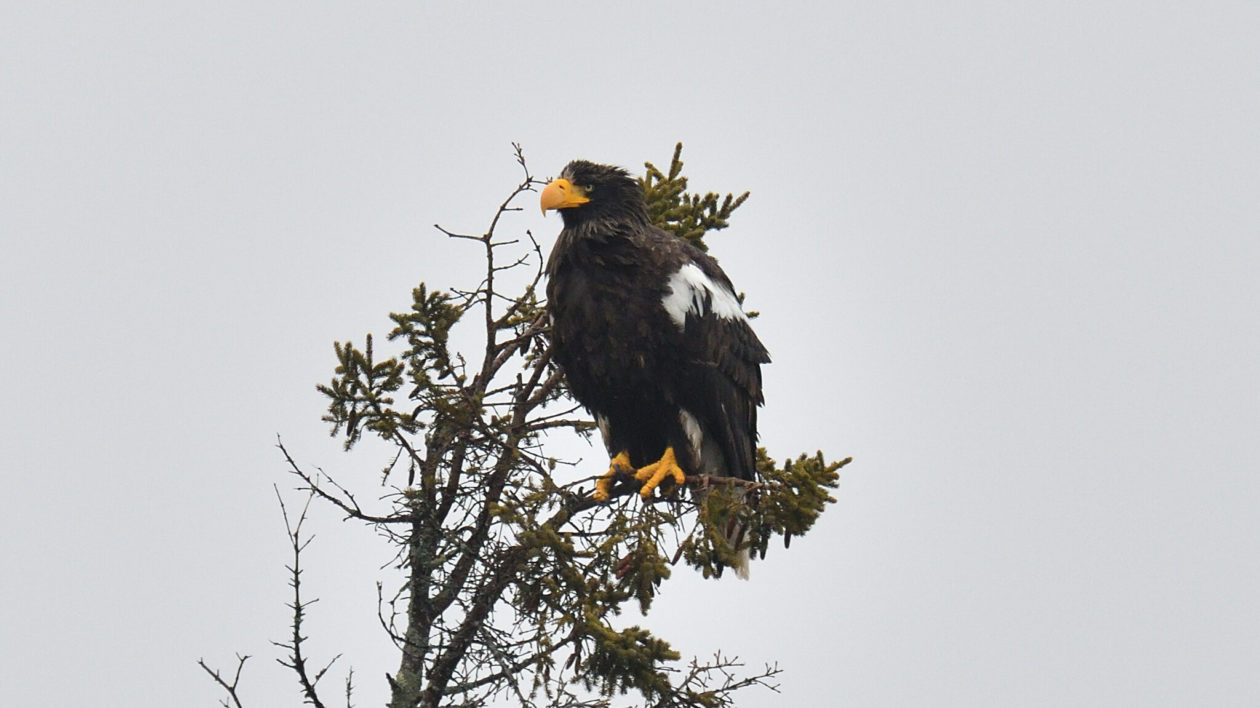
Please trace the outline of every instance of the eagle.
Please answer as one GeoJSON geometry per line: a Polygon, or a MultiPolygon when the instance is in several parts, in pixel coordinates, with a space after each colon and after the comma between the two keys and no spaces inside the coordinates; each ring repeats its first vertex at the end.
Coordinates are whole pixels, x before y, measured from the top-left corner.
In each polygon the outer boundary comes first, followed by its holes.
{"type": "MultiPolygon", "coordinates": [[[[667,478],[681,486],[689,476],[702,475],[756,482],[757,407],[763,404],[761,365],[771,360],[754,331],[731,282],[714,258],[687,241],[653,224],[641,185],[622,168],[575,159],[540,192],[542,211],[558,210],[564,223],[546,266],[553,357],[563,372],[571,395],[593,415],[611,458],[609,469],[596,483],[594,499],[606,501],[617,478],[631,478],[641,483],[640,495],[646,500],[667,478]]],[[[738,548],[742,529],[727,528],[728,541],[738,548]]],[[[743,551],[735,572],[746,578],[747,551],[743,551]]]]}

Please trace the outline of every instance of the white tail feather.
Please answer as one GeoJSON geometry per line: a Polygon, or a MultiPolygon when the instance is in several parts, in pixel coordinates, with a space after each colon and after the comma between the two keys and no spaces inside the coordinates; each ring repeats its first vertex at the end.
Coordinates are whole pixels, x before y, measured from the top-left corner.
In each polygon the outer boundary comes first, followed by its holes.
{"type": "Polygon", "coordinates": [[[748,548],[743,548],[738,551],[735,564],[732,566],[732,570],[735,572],[736,576],[743,580],[748,580],[750,576],[749,564],[750,562],[750,554],[748,548]]]}

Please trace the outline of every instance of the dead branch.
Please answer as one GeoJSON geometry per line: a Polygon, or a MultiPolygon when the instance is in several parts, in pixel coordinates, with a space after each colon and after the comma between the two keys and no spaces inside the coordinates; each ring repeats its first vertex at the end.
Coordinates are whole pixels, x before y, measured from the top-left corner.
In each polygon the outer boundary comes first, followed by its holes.
{"type": "MultiPolygon", "coordinates": [[[[345,496],[346,500],[328,493],[320,486],[319,481],[300,468],[277,436],[277,446],[281,451],[289,467],[289,471],[303,481],[305,486],[299,487],[299,491],[306,491],[332,504],[345,513],[347,517],[379,525],[406,523],[412,520],[407,516],[378,516],[365,513],[350,493],[328,475],[323,476],[345,496]]],[[[305,519],[305,507],[302,519],[305,519]]]]}
{"type": "Polygon", "coordinates": [[[288,605],[292,613],[292,633],[289,643],[271,642],[276,646],[289,651],[288,659],[277,659],[278,663],[292,670],[297,674],[304,698],[316,708],[325,708],[316,691],[318,682],[339,658],[339,653],[311,678],[307,668],[307,659],[303,653],[303,644],[307,638],[301,633],[306,609],[319,599],[303,600],[301,592],[301,553],[313,539],[313,535],[302,538],[302,527],[308,517],[310,503],[317,496],[315,491],[310,492],[295,524],[291,522],[286,506],[278,488],[273,485],[278,500],[293,553],[291,565],[285,566],[290,574],[290,584],[293,590],[293,599],[288,605]]]}
{"type": "MultiPolygon", "coordinates": [[[[238,654],[236,655],[238,662],[233,678],[230,683],[216,670],[210,668],[203,659],[198,659],[198,665],[210,675],[215,682],[225,690],[236,708],[244,708],[238,694],[238,688],[243,667],[246,662],[251,656],[238,654]]],[[[220,704],[227,708],[231,708],[226,700],[222,700],[220,704]]]]}

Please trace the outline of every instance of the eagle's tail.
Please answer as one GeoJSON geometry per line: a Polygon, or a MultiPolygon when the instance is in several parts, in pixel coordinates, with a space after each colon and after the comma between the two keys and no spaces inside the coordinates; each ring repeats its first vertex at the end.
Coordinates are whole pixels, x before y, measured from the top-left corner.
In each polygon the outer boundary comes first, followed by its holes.
{"type": "Polygon", "coordinates": [[[731,567],[740,579],[749,579],[750,552],[747,547],[747,519],[757,504],[758,493],[740,484],[739,480],[756,479],[755,452],[749,439],[741,443],[735,442],[736,432],[728,427],[722,437],[708,434],[697,418],[687,411],[680,409],[679,418],[683,430],[686,434],[696,473],[706,476],[711,481],[693,488],[707,527],[712,531],[720,533],[728,548],[734,550],[734,559],[727,553],[725,560],[716,562],[719,573],[723,567],[731,567]],[[732,451],[747,447],[748,456],[743,459],[732,451]],[[731,474],[740,467],[750,471],[745,475],[731,474]],[[735,484],[723,484],[722,479],[733,480],[735,484]]]}
{"type": "Polygon", "coordinates": [[[730,492],[732,502],[730,516],[724,525],[723,532],[724,540],[730,548],[737,549],[733,563],[730,567],[739,579],[749,580],[750,553],[746,541],[747,526],[742,517],[751,501],[745,489],[741,487],[731,487],[730,492]]]}
{"type": "Polygon", "coordinates": [[[737,553],[736,559],[732,569],[739,578],[743,580],[748,580],[750,576],[749,566],[750,560],[750,553],[748,548],[742,548],[737,553]]]}
{"type": "Polygon", "coordinates": [[[715,562],[718,568],[730,567],[739,578],[749,580],[750,553],[747,544],[747,525],[743,518],[755,503],[755,497],[751,495],[742,487],[734,485],[719,485],[721,499],[717,504],[710,505],[716,490],[711,488],[702,488],[697,490],[697,500],[710,528],[719,532],[727,548],[735,549],[734,557],[715,562]]]}

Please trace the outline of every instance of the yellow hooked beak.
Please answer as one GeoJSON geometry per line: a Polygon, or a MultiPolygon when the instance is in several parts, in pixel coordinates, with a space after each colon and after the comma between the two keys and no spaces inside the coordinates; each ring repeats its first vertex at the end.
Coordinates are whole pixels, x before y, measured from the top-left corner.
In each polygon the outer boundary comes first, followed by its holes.
{"type": "Polygon", "coordinates": [[[564,178],[558,178],[546,185],[540,195],[540,203],[543,214],[550,209],[560,209],[576,207],[591,201],[581,188],[564,178]]]}

